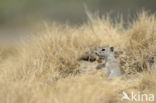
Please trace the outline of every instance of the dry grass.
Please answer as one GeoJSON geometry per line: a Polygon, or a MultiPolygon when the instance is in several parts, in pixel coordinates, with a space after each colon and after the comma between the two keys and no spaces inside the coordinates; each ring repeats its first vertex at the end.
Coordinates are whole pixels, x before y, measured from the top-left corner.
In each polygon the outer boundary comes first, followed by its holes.
{"type": "Polygon", "coordinates": [[[137,19],[133,22],[129,24],[129,29],[124,29],[122,21],[116,24],[112,23],[109,17],[100,19],[98,17],[93,20],[88,24],[81,25],[80,27],[73,27],[66,25],[62,26],[57,24],[45,26],[46,27],[44,31],[39,33],[39,35],[33,36],[30,43],[22,43],[16,50],[16,55],[12,54],[12,52],[8,52],[6,53],[4,48],[0,54],[1,58],[0,69],[0,102],[3,103],[119,103],[122,96],[122,91],[126,91],[128,94],[132,91],[136,92],[151,93],[156,94],[156,71],[153,67],[152,73],[148,72],[149,66],[148,62],[149,58],[154,57],[156,53],[156,16],[148,14],[144,12],[139,14],[137,19]],[[79,64],[77,60],[80,56],[85,51],[89,48],[94,47],[103,46],[106,45],[110,45],[114,46],[116,50],[123,50],[129,58],[126,62],[131,66],[126,66],[123,68],[127,73],[121,78],[113,80],[109,80],[106,78],[101,76],[101,72],[89,75],[82,75],[76,74],[76,71],[80,69],[79,64]],[[5,55],[10,56],[3,61],[5,55]],[[133,71],[133,74],[127,74],[133,71]]]}

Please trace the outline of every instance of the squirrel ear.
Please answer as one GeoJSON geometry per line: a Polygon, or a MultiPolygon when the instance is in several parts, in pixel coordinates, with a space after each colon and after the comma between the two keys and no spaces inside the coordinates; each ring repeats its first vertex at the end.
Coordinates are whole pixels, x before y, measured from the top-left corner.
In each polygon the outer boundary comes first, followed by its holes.
{"type": "Polygon", "coordinates": [[[110,47],[110,50],[113,52],[114,51],[114,47],[110,47]]]}

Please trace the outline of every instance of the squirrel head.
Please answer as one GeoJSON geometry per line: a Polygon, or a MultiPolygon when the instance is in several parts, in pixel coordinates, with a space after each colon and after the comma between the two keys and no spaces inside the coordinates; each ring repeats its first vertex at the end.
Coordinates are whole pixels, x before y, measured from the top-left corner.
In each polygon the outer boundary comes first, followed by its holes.
{"type": "Polygon", "coordinates": [[[96,51],[95,54],[100,57],[103,58],[105,58],[111,55],[114,55],[114,47],[104,47],[106,48],[102,48],[100,51],[96,51]]]}

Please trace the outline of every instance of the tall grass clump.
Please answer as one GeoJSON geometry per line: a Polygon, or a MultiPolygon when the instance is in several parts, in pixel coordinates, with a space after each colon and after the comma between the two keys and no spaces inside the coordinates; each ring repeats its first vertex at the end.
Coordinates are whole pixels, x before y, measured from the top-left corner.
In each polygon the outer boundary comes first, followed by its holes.
{"type": "MultiPolygon", "coordinates": [[[[143,93],[152,93],[156,94],[155,66],[150,62],[154,61],[156,50],[156,16],[153,14],[149,15],[147,12],[143,12],[137,15],[139,16],[134,21],[130,22],[128,28],[123,27],[123,21],[117,22],[112,22],[109,16],[105,16],[101,18],[97,17],[94,18],[87,23],[80,26],[75,26],[73,27],[69,25],[53,24],[52,25],[44,24],[42,31],[36,35],[34,35],[30,38],[29,42],[23,42],[17,46],[15,51],[17,55],[12,55],[12,58],[6,58],[4,62],[0,62],[0,101],[3,103],[119,103],[122,96],[122,91],[126,91],[128,94],[132,91],[136,92],[139,91],[143,93]],[[103,46],[108,45],[114,46],[116,50],[121,50],[125,52],[127,58],[126,61],[127,65],[122,69],[127,73],[121,78],[110,80],[98,74],[99,73],[88,75],[80,75],[76,72],[80,69],[80,64],[78,59],[87,49],[95,47],[103,46]]],[[[2,53],[0,51],[0,56],[3,57],[2,53]]],[[[4,55],[11,55],[9,53],[4,55]]]]}

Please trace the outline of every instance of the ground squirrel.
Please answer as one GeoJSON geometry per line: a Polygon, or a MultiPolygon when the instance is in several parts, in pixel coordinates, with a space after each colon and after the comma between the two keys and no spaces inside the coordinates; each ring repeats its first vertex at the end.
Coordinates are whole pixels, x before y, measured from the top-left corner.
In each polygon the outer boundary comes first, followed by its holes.
{"type": "Polygon", "coordinates": [[[114,78],[122,75],[120,68],[120,66],[115,57],[114,51],[114,47],[105,47],[107,48],[103,48],[99,51],[96,51],[96,55],[100,57],[100,58],[104,58],[105,59],[105,63],[103,64],[98,65],[97,68],[97,69],[101,67],[102,65],[105,69],[106,67],[106,76],[109,78],[114,78]]]}

